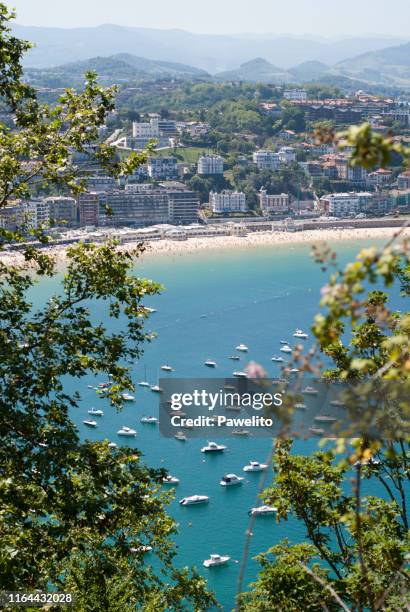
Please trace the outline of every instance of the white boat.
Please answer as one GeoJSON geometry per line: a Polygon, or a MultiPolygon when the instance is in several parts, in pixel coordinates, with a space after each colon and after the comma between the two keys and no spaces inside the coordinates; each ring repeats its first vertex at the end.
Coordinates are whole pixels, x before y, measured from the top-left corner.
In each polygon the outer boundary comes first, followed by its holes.
{"type": "Polygon", "coordinates": [[[90,408],[92,409],[88,410],[88,414],[96,416],[104,416],[104,412],[102,410],[94,408],[90,408]]]}
{"type": "Polygon", "coordinates": [[[223,476],[220,482],[220,485],[225,487],[229,486],[233,486],[242,484],[244,477],[240,476],[236,476],[238,475],[231,473],[223,476]]]}
{"type": "Polygon", "coordinates": [[[149,312],[150,314],[158,312],[157,311],[157,309],[149,307],[145,307],[145,310],[149,312]]]}
{"type": "Polygon", "coordinates": [[[232,435],[246,437],[250,435],[250,431],[246,429],[242,428],[237,428],[232,431],[232,435]]]}
{"type": "Polygon", "coordinates": [[[208,442],[208,445],[201,448],[201,452],[205,453],[210,452],[222,452],[226,450],[226,446],[217,444],[218,443],[212,442],[208,442]]]}
{"type": "Polygon", "coordinates": [[[283,357],[278,356],[274,356],[270,359],[274,362],[284,362],[284,361],[283,357]]]}
{"type": "Polygon", "coordinates": [[[321,422],[336,422],[337,420],[337,418],[333,416],[327,415],[318,415],[314,417],[314,421],[321,422]]]}
{"type": "Polygon", "coordinates": [[[137,435],[137,431],[134,429],[124,426],[122,428],[117,431],[117,435],[127,437],[134,437],[137,435]]]}
{"type": "Polygon", "coordinates": [[[97,425],[97,421],[88,419],[87,419],[83,421],[83,424],[87,426],[92,428],[96,428],[98,424],[97,425]]]}
{"type": "Polygon", "coordinates": [[[287,371],[289,371],[289,373],[298,373],[299,371],[299,369],[297,368],[291,368],[287,371]]]}
{"type": "Polygon", "coordinates": [[[248,376],[246,372],[240,371],[234,371],[233,374],[234,377],[241,378],[248,378],[248,376]]]}
{"type": "Polygon", "coordinates": [[[127,393],[123,393],[122,396],[123,401],[131,401],[129,402],[135,401],[135,397],[132,395],[127,393]]]}
{"type": "Polygon", "coordinates": [[[296,329],[293,335],[295,338],[304,339],[308,339],[309,337],[309,335],[307,333],[300,329],[296,329]]]}
{"type": "Polygon", "coordinates": [[[187,437],[184,432],[180,431],[175,434],[174,438],[180,441],[187,441],[187,437]]]}
{"type": "Polygon", "coordinates": [[[262,464],[256,461],[250,461],[248,465],[243,466],[243,471],[248,472],[259,472],[264,470],[269,466],[266,464],[262,464]]]}
{"type": "Polygon", "coordinates": [[[289,342],[288,341],[280,340],[280,344],[285,345],[289,345],[289,342]]]}
{"type": "Polygon", "coordinates": [[[277,508],[272,506],[264,505],[261,506],[252,508],[249,510],[249,514],[253,516],[270,515],[271,515],[277,512],[277,508]]]}
{"type": "Polygon", "coordinates": [[[316,388],[309,386],[308,386],[303,389],[302,388],[302,393],[306,395],[316,395],[318,394],[318,390],[316,388]]]}
{"type": "Polygon", "coordinates": [[[144,368],[144,380],[138,383],[139,386],[144,387],[150,387],[150,385],[147,381],[147,371],[145,366],[144,368]]]}
{"type": "Polygon", "coordinates": [[[147,545],[140,545],[142,546],[134,547],[130,548],[130,552],[135,553],[141,552],[146,553],[150,552],[154,549],[151,546],[147,545]]]}
{"type": "Polygon", "coordinates": [[[96,388],[92,385],[88,385],[86,386],[90,389],[94,389],[96,388]]]}
{"type": "Polygon", "coordinates": [[[238,361],[240,360],[240,357],[237,355],[233,355],[229,356],[230,361],[231,360],[238,361]]]}
{"type": "Polygon", "coordinates": [[[167,484],[176,485],[180,483],[178,482],[180,482],[178,478],[169,474],[170,475],[165,476],[162,481],[164,485],[169,485],[167,484]]]}
{"type": "Polygon", "coordinates": [[[228,556],[222,556],[218,554],[211,554],[209,559],[204,560],[203,565],[207,568],[215,566],[218,566],[226,564],[230,559],[230,557],[228,556]]]}
{"type": "Polygon", "coordinates": [[[173,369],[170,365],[166,364],[161,366],[161,370],[168,372],[170,372],[174,371],[174,367],[173,369]]]}
{"type": "Polygon", "coordinates": [[[179,504],[185,506],[189,505],[193,505],[210,502],[209,501],[209,497],[204,495],[195,495],[183,498],[179,501],[179,504]]]}
{"type": "Polygon", "coordinates": [[[336,399],[330,401],[330,405],[338,407],[344,407],[345,405],[343,401],[336,399]]]}
{"type": "Polygon", "coordinates": [[[305,403],[299,402],[295,404],[294,408],[298,410],[305,410],[307,409],[307,405],[305,403]]]}
{"type": "Polygon", "coordinates": [[[140,420],[141,423],[148,424],[157,424],[158,420],[156,417],[152,416],[143,416],[140,420]]]}
{"type": "Polygon", "coordinates": [[[286,353],[292,353],[292,350],[290,346],[288,345],[283,345],[280,349],[281,352],[286,353]]]}
{"type": "Polygon", "coordinates": [[[321,436],[325,433],[324,429],[320,428],[313,427],[309,427],[309,432],[315,435],[321,436]]]}
{"type": "Polygon", "coordinates": [[[114,442],[110,442],[108,445],[109,448],[117,448],[117,444],[114,442]]]}
{"type": "Polygon", "coordinates": [[[157,393],[162,393],[163,391],[163,389],[158,385],[155,385],[151,386],[151,391],[157,393]]]}
{"type": "Polygon", "coordinates": [[[217,363],[215,361],[211,360],[206,360],[204,363],[205,366],[213,368],[217,367],[217,363]]]}
{"type": "Polygon", "coordinates": [[[248,351],[248,347],[246,345],[241,343],[237,347],[236,345],[236,350],[239,351],[246,352],[248,351]]]}

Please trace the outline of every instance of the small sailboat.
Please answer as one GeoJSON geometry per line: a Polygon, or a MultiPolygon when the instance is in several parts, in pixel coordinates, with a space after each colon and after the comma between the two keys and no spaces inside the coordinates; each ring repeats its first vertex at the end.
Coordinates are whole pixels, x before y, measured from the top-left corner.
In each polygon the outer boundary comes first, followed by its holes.
{"type": "Polygon", "coordinates": [[[166,364],[161,366],[161,370],[168,372],[172,372],[174,371],[174,367],[173,369],[169,364],[166,364]]]}
{"type": "Polygon", "coordinates": [[[233,374],[234,377],[241,378],[248,378],[248,376],[246,372],[242,371],[234,371],[233,374]]]}
{"type": "Polygon", "coordinates": [[[279,362],[277,363],[283,362],[284,362],[284,361],[283,357],[278,356],[274,356],[270,359],[274,362],[279,362]]]}
{"type": "Polygon", "coordinates": [[[150,387],[152,392],[158,393],[162,393],[163,391],[163,389],[158,385],[154,385],[150,387]]]}
{"type": "Polygon", "coordinates": [[[144,387],[150,387],[150,385],[147,381],[147,370],[145,365],[144,367],[144,380],[138,383],[139,386],[144,387]]]}

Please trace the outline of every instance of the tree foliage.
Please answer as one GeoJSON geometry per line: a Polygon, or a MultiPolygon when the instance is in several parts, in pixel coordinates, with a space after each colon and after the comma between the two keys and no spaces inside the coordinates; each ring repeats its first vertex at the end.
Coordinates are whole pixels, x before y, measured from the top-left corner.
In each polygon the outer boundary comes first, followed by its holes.
{"type": "MultiPolygon", "coordinates": [[[[171,496],[160,487],[165,471],[147,468],[139,452],[129,448],[110,449],[107,442],[82,442],[70,415],[80,407],[80,393],[68,394],[64,385],[67,379],[80,382],[87,376],[103,376],[111,382],[106,392],[114,411],[122,408],[122,391],[133,388],[129,367],[142,354],[142,344],[151,338],[143,328],[149,313],[144,300],[160,290],[159,284],[133,275],[134,264],[143,247],[121,251],[113,241],[99,246],[81,243],[67,250],[68,262],[59,290],[40,307],[34,307],[29,296],[40,276],[56,276],[55,260],[28,243],[23,247],[28,269],[0,263],[0,530],[0,589],[30,591],[35,589],[69,591],[76,595],[76,611],[207,609],[214,601],[205,588],[205,581],[189,568],[176,569],[173,536],[177,527],[165,510],[171,496]],[[151,556],[144,555],[146,546],[153,547],[151,556]]],[[[87,75],[83,91],[66,90],[54,106],[43,105],[22,81],[21,57],[30,45],[11,36],[8,21],[14,16],[0,3],[0,76],[2,101],[14,116],[14,129],[0,125],[0,206],[5,207],[13,198],[27,198],[38,182],[66,187],[76,193],[85,188],[87,173],[100,166],[115,175],[129,172],[147,158],[145,153],[130,157],[124,163],[116,159],[113,148],[98,143],[98,130],[114,107],[114,89],[99,88],[94,74],[87,75]],[[78,155],[86,158],[85,167],[77,165],[78,155]]],[[[20,242],[24,234],[2,231],[1,241],[20,242]]],[[[46,230],[42,230],[42,241],[47,242],[46,230]]]]}

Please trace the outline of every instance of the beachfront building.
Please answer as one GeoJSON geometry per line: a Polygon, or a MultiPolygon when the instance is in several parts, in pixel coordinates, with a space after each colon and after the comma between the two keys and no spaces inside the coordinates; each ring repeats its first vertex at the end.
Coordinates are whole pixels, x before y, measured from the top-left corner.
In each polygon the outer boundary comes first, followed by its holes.
{"type": "Polygon", "coordinates": [[[116,190],[102,194],[100,201],[99,214],[100,225],[105,226],[133,226],[142,227],[148,225],[167,223],[169,218],[168,211],[168,198],[166,193],[159,189],[154,189],[142,191],[131,189],[124,190],[116,190]]]}
{"type": "Polygon", "coordinates": [[[266,188],[262,187],[259,193],[259,206],[262,211],[263,215],[269,216],[274,215],[279,213],[283,213],[289,210],[289,195],[284,193],[280,194],[267,194],[266,188]]]}
{"type": "Polygon", "coordinates": [[[77,202],[78,208],[79,222],[81,226],[95,226],[99,224],[99,217],[100,197],[106,194],[103,192],[84,192],[79,194],[77,202]]]}
{"type": "Polygon", "coordinates": [[[214,213],[237,212],[246,212],[247,210],[246,197],[244,193],[236,191],[232,192],[225,190],[220,193],[211,191],[209,195],[209,203],[214,213]]]}
{"type": "Polygon", "coordinates": [[[185,190],[173,190],[168,191],[168,208],[169,222],[178,225],[185,225],[197,222],[198,220],[199,200],[197,194],[192,191],[184,189],[185,190]]]}
{"type": "Polygon", "coordinates": [[[77,204],[75,199],[71,197],[57,196],[50,196],[45,199],[48,205],[49,211],[49,219],[58,225],[64,225],[67,227],[72,227],[76,225],[77,221],[77,204]]]}
{"type": "Polygon", "coordinates": [[[347,193],[334,193],[323,196],[320,201],[325,214],[336,217],[350,217],[365,211],[370,207],[374,194],[367,192],[349,192],[347,193]]]}
{"type": "Polygon", "coordinates": [[[174,157],[160,157],[153,157],[149,159],[147,168],[148,170],[148,175],[155,180],[166,179],[172,179],[177,178],[178,174],[178,170],[177,161],[174,157]]]}
{"type": "Polygon", "coordinates": [[[280,148],[278,153],[280,162],[284,164],[288,164],[292,163],[296,161],[296,153],[294,148],[289,146],[284,146],[280,148]]]}
{"type": "Polygon", "coordinates": [[[154,187],[150,185],[128,185],[125,190],[117,190],[100,194],[99,219],[99,224],[103,226],[124,226],[143,227],[158,224],[188,224],[198,221],[199,200],[196,194],[177,183],[171,183],[166,187],[154,187]]]}
{"type": "Polygon", "coordinates": [[[25,230],[25,229],[29,230],[37,227],[37,210],[35,205],[31,202],[21,202],[19,199],[8,203],[7,205],[0,209],[0,227],[8,231],[25,230]]]}
{"type": "Polygon", "coordinates": [[[259,170],[275,170],[279,169],[281,163],[279,154],[273,151],[260,149],[253,153],[253,161],[256,165],[259,170]]]}
{"type": "Polygon", "coordinates": [[[202,156],[198,159],[197,171],[198,175],[214,175],[218,174],[222,175],[224,168],[224,162],[223,157],[216,155],[208,155],[202,156]]]}
{"type": "Polygon", "coordinates": [[[283,96],[286,100],[300,102],[306,102],[308,98],[308,95],[306,90],[304,89],[300,89],[296,88],[294,89],[290,89],[286,90],[283,92],[283,96]]]}

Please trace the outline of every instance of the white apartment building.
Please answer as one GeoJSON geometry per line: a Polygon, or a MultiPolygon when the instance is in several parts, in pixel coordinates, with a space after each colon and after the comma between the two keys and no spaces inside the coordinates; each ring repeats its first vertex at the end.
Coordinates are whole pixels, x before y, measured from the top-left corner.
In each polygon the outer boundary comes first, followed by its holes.
{"type": "Polygon", "coordinates": [[[305,102],[306,102],[308,98],[307,91],[303,89],[289,89],[284,91],[283,96],[286,99],[290,101],[305,102]]]}
{"type": "Polygon", "coordinates": [[[200,175],[223,174],[224,162],[223,157],[216,155],[207,155],[205,156],[201,156],[198,161],[197,172],[200,175]]]}
{"type": "Polygon", "coordinates": [[[289,195],[284,193],[278,194],[267,194],[266,188],[262,187],[259,193],[259,204],[262,211],[264,215],[269,216],[277,213],[281,213],[285,212],[289,210],[289,195]]]}
{"type": "Polygon", "coordinates": [[[284,164],[288,164],[292,163],[296,161],[296,153],[294,148],[289,146],[284,146],[282,147],[281,147],[278,153],[280,161],[284,164]]]}
{"type": "Polygon", "coordinates": [[[159,137],[160,133],[159,128],[159,123],[157,118],[153,118],[148,122],[133,122],[132,134],[134,138],[147,138],[147,139],[159,137]]]}
{"type": "Polygon", "coordinates": [[[212,208],[212,211],[216,213],[233,212],[247,212],[246,195],[242,192],[231,192],[226,190],[219,193],[211,191],[209,195],[209,203],[212,208]]]}
{"type": "Polygon", "coordinates": [[[279,154],[274,152],[270,150],[261,150],[254,151],[253,156],[253,161],[256,165],[259,170],[274,170],[279,169],[281,163],[279,154]]]}
{"type": "Polygon", "coordinates": [[[323,196],[320,200],[326,214],[336,217],[348,217],[360,213],[362,210],[367,208],[367,206],[374,196],[374,194],[367,192],[351,192],[347,193],[334,193],[323,196]]]}
{"type": "Polygon", "coordinates": [[[178,174],[177,161],[174,157],[164,157],[160,156],[150,158],[148,162],[148,173],[151,178],[156,179],[169,179],[176,178],[178,174]]]}

